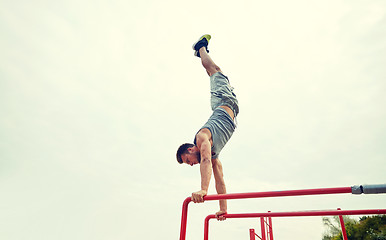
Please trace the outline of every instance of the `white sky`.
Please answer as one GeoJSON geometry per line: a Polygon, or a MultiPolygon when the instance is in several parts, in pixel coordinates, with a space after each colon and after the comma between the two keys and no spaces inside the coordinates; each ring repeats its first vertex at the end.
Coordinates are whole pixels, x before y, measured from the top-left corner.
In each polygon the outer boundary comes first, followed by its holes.
{"type": "MultiPolygon", "coordinates": [[[[115,1],[8,1],[0,0],[0,231],[0,238],[10,240],[70,239],[74,240],[167,239],[179,239],[182,200],[200,188],[199,167],[180,166],[175,159],[176,148],[182,143],[192,141],[195,133],[206,121],[210,114],[208,77],[190,47],[202,33],[210,33],[212,37],[209,48],[213,59],[230,79],[240,102],[240,112],[237,130],[221,155],[228,192],[247,192],[327,187],[344,187],[359,184],[385,183],[386,129],[386,1],[251,1],[201,1],[189,2],[173,0],[115,1]]],[[[331,209],[385,208],[386,195],[363,196],[342,195],[328,196],[228,201],[229,213],[331,209]]],[[[321,217],[273,219],[275,239],[320,240],[324,230],[321,217]]],[[[222,223],[211,222],[210,239],[249,239],[249,228],[259,228],[259,221],[230,219],[222,223]]],[[[203,239],[203,219],[218,210],[217,201],[198,205],[190,204],[187,239],[203,239]]],[[[213,178],[210,193],[215,194],[213,178]]]]}

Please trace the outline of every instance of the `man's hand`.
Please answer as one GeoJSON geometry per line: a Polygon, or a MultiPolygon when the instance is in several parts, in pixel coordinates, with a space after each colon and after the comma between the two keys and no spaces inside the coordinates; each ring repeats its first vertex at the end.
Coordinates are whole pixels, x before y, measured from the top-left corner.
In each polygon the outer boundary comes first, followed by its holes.
{"type": "Polygon", "coordinates": [[[223,211],[221,210],[219,211],[215,214],[215,215],[218,221],[224,221],[226,218],[225,219],[224,214],[227,214],[227,211],[223,211]]]}
{"type": "Polygon", "coordinates": [[[204,202],[204,198],[203,200],[204,196],[208,195],[207,194],[207,191],[203,190],[202,190],[192,193],[192,201],[195,203],[199,203],[204,202]]]}

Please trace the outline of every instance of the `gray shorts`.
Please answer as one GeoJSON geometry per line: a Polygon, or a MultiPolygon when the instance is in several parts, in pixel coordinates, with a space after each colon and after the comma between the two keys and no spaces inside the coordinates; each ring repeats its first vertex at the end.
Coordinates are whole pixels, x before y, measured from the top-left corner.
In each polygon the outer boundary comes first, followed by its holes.
{"type": "Polygon", "coordinates": [[[222,106],[226,106],[230,107],[233,111],[235,116],[236,117],[239,112],[238,100],[237,100],[236,96],[233,91],[234,88],[230,85],[228,78],[223,74],[221,72],[217,72],[210,77],[211,102],[211,107],[214,111],[217,107],[222,106]]]}

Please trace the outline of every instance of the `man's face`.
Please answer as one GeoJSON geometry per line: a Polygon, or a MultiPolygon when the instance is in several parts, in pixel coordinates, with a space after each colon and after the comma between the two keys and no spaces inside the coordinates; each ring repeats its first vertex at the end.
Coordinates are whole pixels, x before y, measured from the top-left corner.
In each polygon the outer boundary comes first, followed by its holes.
{"type": "Polygon", "coordinates": [[[190,153],[182,154],[181,156],[183,163],[187,164],[192,166],[200,163],[200,152],[193,149],[194,148],[189,148],[188,151],[190,153]]]}

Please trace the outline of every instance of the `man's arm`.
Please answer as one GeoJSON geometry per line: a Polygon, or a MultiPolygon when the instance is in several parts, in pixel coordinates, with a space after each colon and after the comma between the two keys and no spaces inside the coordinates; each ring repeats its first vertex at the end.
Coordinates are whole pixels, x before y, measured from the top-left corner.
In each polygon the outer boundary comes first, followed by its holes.
{"type": "MultiPolygon", "coordinates": [[[[215,180],[216,190],[218,194],[226,194],[226,187],[225,182],[223,176],[223,171],[222,164],[219,159],[212,159],[213,171],[215,180]]],[[[219,200],[220,210],[220,211],[216,213],[216,218],[217,216],[218,220],[224,220],[226,219],[220,216],[227,213],[227,201],[225,200],[219,200]]]]}
{"type": "Polygon", "coordinates": [[[204,202],[203,197],[207,194],[211,177],[212,171],[211,147],[210,138],[210,131],[206,129],[203,129],[198,133],[196,137],[197,141],[197,145],[200,150],[200,154],[201,160],[200,164],[201,182],[201,190],[192,194],[192,198],[193,202],[204,202]]]}
{"type": "Polygon", "coordinates": [[[209,191],[208,190],[212,172],[211,150],[211,145],[208,138],[207,140],[203,141],[201,145],[200,151],[201,155],[200,169],[201,175],[201,190],[209,191]]]}

